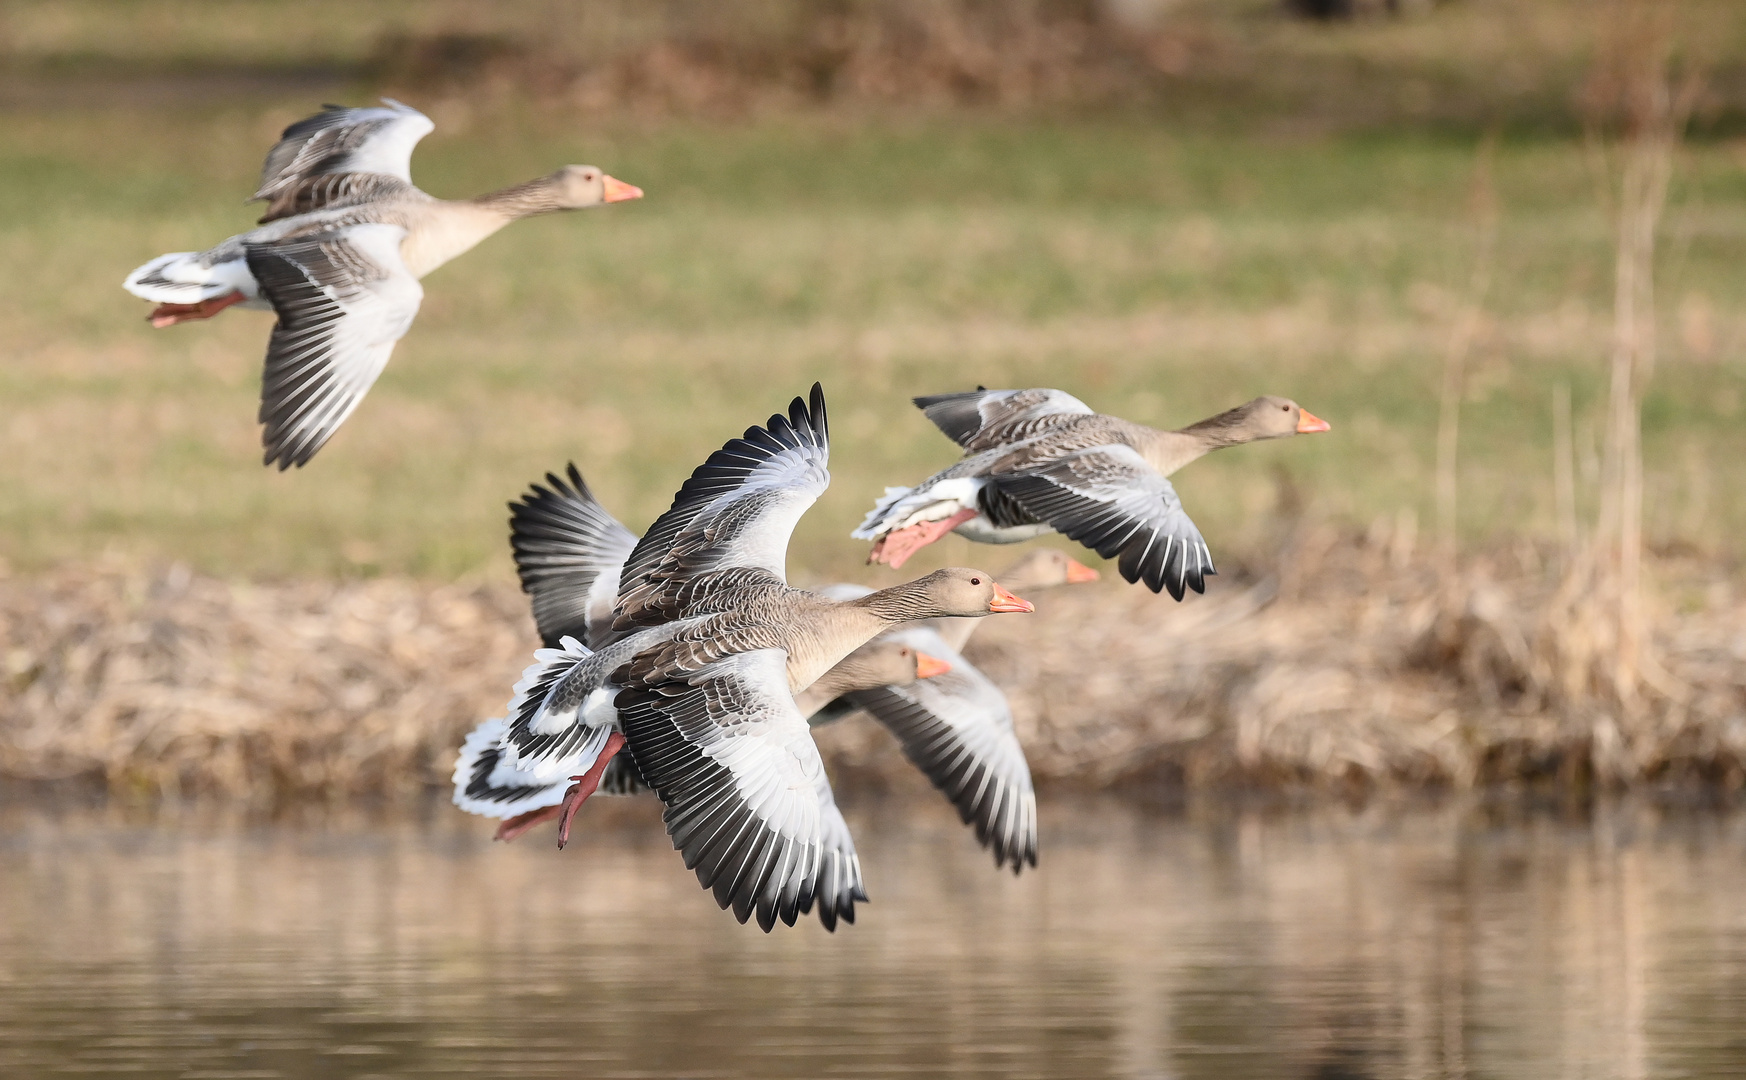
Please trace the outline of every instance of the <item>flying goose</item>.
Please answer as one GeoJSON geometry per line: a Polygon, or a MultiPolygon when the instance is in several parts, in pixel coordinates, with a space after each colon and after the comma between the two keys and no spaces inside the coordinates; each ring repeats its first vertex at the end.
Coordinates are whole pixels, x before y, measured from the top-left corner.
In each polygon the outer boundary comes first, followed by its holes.
{"type": "Polygon", "coordinates": [[[1041,389],[985,390],[914,398],[915,404],[966,452],[962,460],[912,488],[889,488],[852,537],[874,541],[868,560],[899,567],[916,551],[953,531],[978,543],[1016,543],[1056,530],[1117,563],[1123,578],[1182,599],[1186,589],[1204,592],[1204,577],[1216,572],[1204,541],[1166,477],[1214,449],[1260,440],[1329,430],[1330,425],[1284,397],[1261,397],[1178,431],[1162,431],[1095,412],[1062,390],[1041,389]]]}
{"type": "Polygon", "coordinates": [[[231,237],[207,251],[163,254],[130,273],[123,284],[130,293],[157,304],[149,318],[154,328],[213,317],[234,304],[277,312],[265,359],[259,420],[263,425],[264,464],[286,468],[305,465],[348,417],[380,374],[396,342],[409,330],[422,300],[421,278],[515,220],[548,212],[577,209],[642,197],[641,190],[585,165],[569,165],[552,174],[469,200],[438,200],[413,186],[409,173],[412,148],[435,126],[423,113],[389,98],[381,107],[349,108],[333,105],[286,128],[266,159],[255,199],[268,201],[257,229],[231,237]]]}
{"type": "Polygon", "coordinates": [[[498,743],[506,764],[547,783],[561,774],[575,777],[560,816],[560,837],[618,749],[627,748],[642,779],[663,800],[668,834],[704,887],[742,922],[754,915],[767,932],[778,919],[790,925],[816,904],[825,927],[853,918],[855,900],[866,899],[854,846],[794,697],[860,646],[896,624],[922,619],[1032,610],[983,571],[954,567],[844,603],[789,587],[784,574],[787,544],[797,521],[828,485],[828,438],[822,389],[815,385],[810,397],[725,445],[695,471],[623,564],[609,641],[594,650],[570,636],[556,649],[540,650],[516,687],[498,743]]]}
{"type": "MultiPolygon", "coordinates": [[[[561,773],[556,779],[541,782],[536,774],[508,764],[501,741],[508,721],[497,717],[480,723],[466,738],[452,774],[455,804],[468,812],[503,819],[494,839],[511,841],[544,822],[561,817],[572,778],[561,773]]],[[[815,727],[814,714],[833,701],[848,701],[844,696],[854,691],[888,686],[903,687],[951,671],[951,663],[924,652],[910,642],[886,634],[856,649],[794,698],[801,713],[815,727]]],[[[612,758],[599,778],[597,790],[600,794],[626,795],[646,791],[627,755],[612,758]]]]}
{"type": "MultiPolygon", "coordinates": [[[[798,709],[814,728],[864,709],[891,729],[913,761],[956,806],[1000,865],[1011,852],[1015,872],[1024,856],[1035,866],[1035,816],[1028,765],[1014,735],[1005,696],[958,654],[980,618],[943,618],[919,627],[890,630],[855,652],[795,698],[798,709]],[[850,698],[853,691],[885,688],[897,692],[916,685],[918,677],[886,677],[894,648],[899,658],[914,649],[919,678],[928,678],[931,664],[962,673],[948,691],[926,695],[926,705],[947,735],[926,727],[897,697],[850,698]],[[1020,793],[1029,810],[1021,814],[1002,798],[1005,791],[1020,793]],[[984,788],[963,779],[979,777],[997,772],[1000,779],[984,788]]],[[[563,477],[550,473],[510,506],[512,547],[524,591],[530,595],[541,638],[550,647],[570,635],[597,647],[609,641],[620,572],[638,538],[603,507],[572,462],[563,477]]],[[[497,836],[509,840],[558,814],[562,784],[541,788],[503,764],[486,745],[469,744],[455,770],[456,803],[507,819],[497,836]]],[[[1013,580],[1033,589],[1096,580],[1099,574],[1056,549],[1040,549],[1025,556],[998,577],[1004,586],[1022,593],[1013,580]]],[[[645,790],[628,762],[616,759],[601,776],[598,791],[618,795],[645,790]]],[[[845,583],[818,590],[833,601],[859,599],[873,590],[845,583]]]]}

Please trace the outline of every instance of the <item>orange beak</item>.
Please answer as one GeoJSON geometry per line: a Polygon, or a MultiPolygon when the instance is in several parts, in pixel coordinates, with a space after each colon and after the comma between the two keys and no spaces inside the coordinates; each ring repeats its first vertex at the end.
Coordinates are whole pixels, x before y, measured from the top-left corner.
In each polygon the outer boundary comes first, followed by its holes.
{"type": "Polygon", "coordinates": [[[1078,584],[1087,583],[1098,580],[1100,576],[1099,571],[1070,558],[1069,557],[1066,573],[1066,584],[1078,584]]]}
{"type": "Polygon", "coordinates": [[[1315,416],[1306,410],[1300,409],[1300,417],[1296,431],[1303,434],[1326,432],[1331,429],[1331,425],[1326,421],[1315,416]]]}
{"type": "Polygon", "coordinates": [[[610,175],[602,176],[604,192],[603,201],[607,203],[637,199],[643,197],[642,189],[618,180],[610,175]]]}
{"type": "Polygon", "coordinates": [[[1030,602],[1022,599],[1012,594],[997,583],[994,583],[994,596],[989,606],[989,612],[994,613],[1005,613],[1010,612],[1025,613],[1034,612],[1034,605],[1030,602]]]}
{"type": "Polygon", "coordinates": [[[952,665],[945,661],[918,651],[916,655],[916,674],[918,679],[926,679],[945,674],[951,670],[952,665]]]}

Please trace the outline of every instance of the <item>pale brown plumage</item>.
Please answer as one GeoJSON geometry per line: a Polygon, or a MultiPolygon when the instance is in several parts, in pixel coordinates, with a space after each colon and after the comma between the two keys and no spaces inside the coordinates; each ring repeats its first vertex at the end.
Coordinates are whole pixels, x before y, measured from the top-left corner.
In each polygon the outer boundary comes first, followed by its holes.
{"type": "Polygon", "coordinates": [[[822,390],[815,386],[811,397],[723,446],[698,468],[623,563],[611,638],[595,652],[568,638],[561,650],[542,651],[519,683],[498,737],[471,740],[456,768],[457,802],[470,797],[462,781],[506,770],[541,784],[567,774],[581,776],[566,801],[566,816],[594,788],[621,735],[641,777],[664,800],[667,832],[703,885],[743,922],[754,914],[765,929],[817,907],[827,927],[853,916],[854,901],[865,897],[854,847],[793,696],[882,630],[909,620],[1030,610],[982,571],[954,568],[852,600],[836,601],[787,586],[783,566],[793,527],[828,484],[828,439],[822,390]]]}
{"type": "Polygon", "coordinates": [[[437,200],[412,184],[409,171],[412,148],[433,127],[428,117],[388,99],[383,107],[351,109],[334,106],[288,127],[267,157],[255,197],[269,203],[257,229],[235,236],[206,251],[165,254],[136,269],[123,284],[131,293],[157,303],[150,320],[158,328],[211,317],[231,306],[271,307],[278,316],[267,350],[260,407],[265,461],[282,469],[305,464],[349,416],[383,369],[396,342],[408,331],[423,299],[419,279],[518,218],[639,197],[641,192],[591,166],[568,166],[550,175],[470,200],[437,200]]]}
{"type": "Polygon", "coordinates": [[[1328,429],[1328,425],[1286,398],[1264,397],[1177,431],[1163,431],[1094,412],[1078,400],[1056,389],[978,391],[914,399],[919,407],[967,452],[962,460],[911,489],[889,489],[853,536],[875,541],[870,560],[900,566],[915,550],[953,531],[979,542],[1012,543],[1056,530],[1119,562],[1123,576],[1181,599],[1186,590],[1203,591],[1203,578],[1215,572],[1205,544],[1166,477],[1206,453],[1222,447],[1328,429]]]}

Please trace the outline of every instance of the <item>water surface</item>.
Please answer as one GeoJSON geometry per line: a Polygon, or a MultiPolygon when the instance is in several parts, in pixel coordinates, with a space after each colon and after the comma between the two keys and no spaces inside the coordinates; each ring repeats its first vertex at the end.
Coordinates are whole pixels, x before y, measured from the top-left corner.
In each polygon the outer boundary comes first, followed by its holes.
{"type": "Polygon", "coordinates": [[[1112,805],[1043,807],[1043,868],[1018,878],[995,872],[943,806],[851,813],[874,902],[834,936],[812,922],[766,936],[714,908],[660,836],[656,807],[620,805],[588,820],[594,830],[562,854],[545,843],[492,844],[479,822],[440,808],[417,820],[258,825],[189,814],[137,821],[115,812],[14,807],[0,811],[0,1076],[287,1077],[441,1076],[690,1077],[1699,1077],[1746,1076],[1746,815],[1617,807],[1564,817],[1463,806],[1269,812],[1214,808],[1159,817],[1112,805]]]}

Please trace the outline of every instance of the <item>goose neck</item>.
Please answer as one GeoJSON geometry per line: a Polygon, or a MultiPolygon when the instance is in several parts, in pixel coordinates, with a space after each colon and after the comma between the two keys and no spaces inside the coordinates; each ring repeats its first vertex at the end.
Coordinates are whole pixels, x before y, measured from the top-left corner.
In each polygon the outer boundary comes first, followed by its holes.
{"type": "Polygon", "coordinates": [[[558,186],[548,175],[479,196],[471,201],[476,205],[496,212],[511,220],[559,211],[567,208],[560,198],[558,186]]]}

